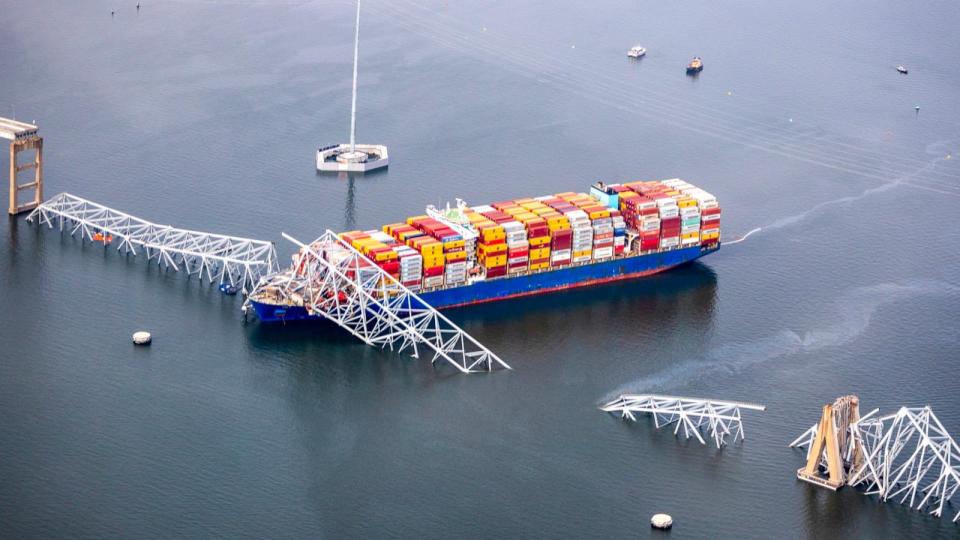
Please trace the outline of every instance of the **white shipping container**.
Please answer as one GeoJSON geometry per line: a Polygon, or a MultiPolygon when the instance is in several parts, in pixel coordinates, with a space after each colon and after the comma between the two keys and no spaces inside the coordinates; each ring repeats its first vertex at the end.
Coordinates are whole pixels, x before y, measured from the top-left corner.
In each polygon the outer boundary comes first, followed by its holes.
{"type": "Polygon", "coordinates": [[[582,262],[586,262],[591,260],[591,256],[589,255],[583,255],[585,256],[574,257],[572,258],[572,262],[577,263],[582,262]]]}
{"type": "Polygon", "coordinates": [[[695,237],[693,238],[681,239],[681,245],[686,246],[684,245],[698,244],[700,241],[699,237],[695,237]]]}
{"type": "Polygon", "coordinates": [[[382,231],[373,231],[370,235],[373,239],[386,244],[392,244],[396,242],[394,238],[388,234],[382,231]]]}
{"type": "Polygon", "coordinates": [[[471,208],[476,212],[481,213],[494,211],[497,210],[492,207],[493,206],[485,205],[481,205],[479,206],[475,206],[471,208]]]}
{"type": "Polygon", "coordinates": [[[559,260],[571,258],[570,257],[572,253],[572,250],[556,250],[551,253],[551,260],[559,260]]]}
{"type": "Polygon", "coordinates": [[[663,248],[675,247],[679,245],[679,237],[671,237],[667,238],[661,238],[660,243],[660,247],[663,248]]]}
{"type": "Polygon", "coordinates": [[[434,276],[428,277],[423,278],[422,283],[424,288],[430,288],[439,286],[443,285],[444,281],[443,276],[434,276]]]}
{"type": "Polygon", "coordinates": [[[612,257],[614,248],[612,247],[605,247],[603,248],[598,248],[594,250],[593,255],[594,259],[600,259],[612,257]]]}

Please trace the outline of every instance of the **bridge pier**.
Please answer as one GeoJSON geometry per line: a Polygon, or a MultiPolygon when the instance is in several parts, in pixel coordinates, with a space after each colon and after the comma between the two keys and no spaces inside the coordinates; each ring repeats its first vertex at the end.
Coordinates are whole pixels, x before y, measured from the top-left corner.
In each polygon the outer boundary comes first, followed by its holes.
{"type": "Polygon", "coordinates": [[[43,202],[43,178],[42,155],[43,139],[38,134],[38,129],[36,125],[5,118],[0,118],[0,137],[10,140],[9,189],[9,199],[8,214],[13,215],[35,209],[43,202]],[[34,159],[29,163],[18,164],[18,156],[22,151],[35,150],[34,159]],[[21,172],[30,169],[34,169],[33,180],[24,184],[19,183],[18,178],[21,172]],[[25,204],[20,204],[20,192],[33,189],[33,195],[25,204]]]}

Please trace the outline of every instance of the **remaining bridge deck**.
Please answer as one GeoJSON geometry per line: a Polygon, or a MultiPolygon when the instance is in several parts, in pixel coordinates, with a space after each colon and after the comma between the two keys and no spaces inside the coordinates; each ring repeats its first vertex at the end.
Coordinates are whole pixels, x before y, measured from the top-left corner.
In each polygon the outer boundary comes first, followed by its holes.
{"type": "Polygon", "coordinates": [[[105,244],[116,244],[118,250],[137,254],[141,249],[149,261],[155,257],[158,263],[191,274],[243,288],[252,287],[262,276],[277,269],[275,246],[271,242],[181,229],[154,223],[67,193],[60,193],[36,208],[28,217],[28,221],[37,220],[39,224],[47,224],[51,229],[56,222],[62,232],[67,227],[71,235],[79,232],[82,238],[105,244]]]}

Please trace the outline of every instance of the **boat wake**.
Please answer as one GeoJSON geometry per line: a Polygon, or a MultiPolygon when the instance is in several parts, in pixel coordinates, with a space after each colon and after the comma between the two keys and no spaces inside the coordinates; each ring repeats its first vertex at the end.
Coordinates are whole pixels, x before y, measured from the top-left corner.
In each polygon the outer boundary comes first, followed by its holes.
{"type": "MultiPolygon", "coordinates": [[[[926,145],[926,154],[937,156],[922,167],[909,174],[901,176],[878,186],[869,188],[858,194],[838,198],[822,202],[799,214],[782,218],[768,225],[761,227],[756,227],[744,235],[732,241],[724,242],[725,247],[742,242],[756,232],[780,229],[800,223],[827,207],[854,202],[875,194],[885,192],[900,186],[912,187],[952,196],[960,196],[960,192],[943,190],[926,185],[922,185],[911,183],[912,180],[935,168],[938,163],[950,160],[952,155],[946,150],[951,147],[952,141],[940,141],[926,145]]],[[[950,184],[943,187],[950,188],[950,184]]]]}
{"type": "Polygon", "coordinates": [[[887,283],[855,288],[837,299],[837,314],[828,326],[801,332],[785,329],[757,340],[731,343],[713,349],[701,358],[683,361],[659,373],[642,377],[619,388],[607,395],[603,400],[608,401],[623,393],[638,393],[669,390],[700,382],[710,383],[719,377],[735,375],[750,367],[774,360],[787,358],[799,353],[809,353],[848,344],[865,332],[877,310],[884,305],[919,296],[936,295],[960,295],[960,286],[938,281],[913,281],[906,284],[887,283]]]}

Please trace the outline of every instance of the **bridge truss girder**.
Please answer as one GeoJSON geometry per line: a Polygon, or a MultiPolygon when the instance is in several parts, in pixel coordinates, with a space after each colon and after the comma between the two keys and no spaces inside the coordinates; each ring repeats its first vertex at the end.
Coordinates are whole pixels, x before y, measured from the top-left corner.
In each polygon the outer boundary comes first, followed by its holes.
{"type": "Polygon", "coordinates": [[[305,307],[309,313],[327,318],[367,344],[402,352],[407,350],[417,359],[423,349],[433,353],[432,364],[442,359],[465,373],[493,370],[498,367],[510,369],[509,365],[353,247],[329,230],[310,244],[304,244],[288,235],[283,236],[300,247],[291,272],[278,274],[260,281],[258,287],[268,288],[287,301],[305,307]]]}
{"type": "Polygon", "coordinates": [[[28,222],[35,220],[41,225],[45,224],[52,228],[57,224],[61,232],[67,230],[72,235],[79,233],[81,238],[106,245],[116,243],[118,251],[132,253],[135,257],[141,249],[148,261],[156,258],[158,266],[163,264],[177,271],[183,270],[189,275],[197,274],[202,280],[205,275],[211,282],[218,280],[245,289],[254,284],[264,275],[277,269],[276,252],[272,242],[193,231],[156,224],[68,193],[61,193],[39,205],[27,218],[28,222]],[[99,234],[101,239],[94,239],[99,234]]]}
{"type": "Polygon", "coordinates": [[[764,411],[765,407],[748,403],[648,394],[638,395],[624,394],[602,406],[601,410],[608,412],[619,412],[622,418],[636,421],[636,415],[644,413],[652,415],[656,428],[676,423],[673,435],[678,435],[682,426],[686,438],[695,437],[703,444],[707,444],[699,431],[705,427],[707,432],[718,448],[724,445],[726,435],[732,435],[734,443],[739,438],[744,440],[740,409],[764,411]]]}

